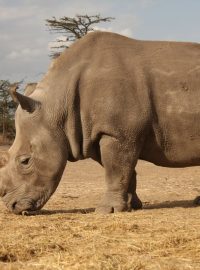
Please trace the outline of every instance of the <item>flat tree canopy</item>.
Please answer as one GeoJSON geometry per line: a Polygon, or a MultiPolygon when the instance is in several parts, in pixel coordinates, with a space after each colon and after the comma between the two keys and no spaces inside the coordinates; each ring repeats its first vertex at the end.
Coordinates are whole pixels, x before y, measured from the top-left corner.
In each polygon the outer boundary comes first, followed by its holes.
{"type": "Polygon", "coordinates": [[[71,43],[87,34],[88,32],[95,31],[95,25],[101,22],[109,22],[115,18],[109,17],[102,17],[99,15],[87,16],[89,15],[77,15],[73,18],[64,16],[57,20],[55,16],[51,19],[47,19],[46,22],[50,32],[54,32],[60,34],[65,37],[65,39],[61,38],[56,39],[55,44],[56,45],[51,47],[53,48],[52,49],[56,50],[51,52],[51,57],[55,58],[60,55],[60,54],[64,48],[68,48],[70,43],[71,43]]]}

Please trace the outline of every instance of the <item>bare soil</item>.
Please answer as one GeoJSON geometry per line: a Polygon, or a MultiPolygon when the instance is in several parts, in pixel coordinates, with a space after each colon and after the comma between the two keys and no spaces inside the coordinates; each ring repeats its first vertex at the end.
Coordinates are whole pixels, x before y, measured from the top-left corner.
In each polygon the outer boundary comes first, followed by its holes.
{"type": "Polygon", "coordinates": [[[104,177],[104,170],[96,163],[90,160],[67,164],[62,180],[56,192],[45,206],[36,216],[17,216],[8,212],[4,205],[0,201],[0,270],[47,269],[51,270],[64,269],[84,269],[155,270],[183,270],[200,269],[200,207],[193,207],[193,199],[200,194],[200,167],[194,167],[177,169],[161,168],[140,160],[137,165],[138,179],[138,193],[144,204],[144,209],[135,212],[105,215],[95,214],[94,209],[97,205],[105,188],[104,177]]]}

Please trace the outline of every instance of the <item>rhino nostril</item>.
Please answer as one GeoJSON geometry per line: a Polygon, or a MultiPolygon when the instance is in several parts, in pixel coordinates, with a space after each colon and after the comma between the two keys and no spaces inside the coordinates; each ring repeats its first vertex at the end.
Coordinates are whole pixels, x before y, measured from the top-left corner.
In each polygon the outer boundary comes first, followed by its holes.
{"type": "Polygon", "coordinates": [[[12,203],[12,207],[11,205],[12,210],[15,210],[17,203],[18,202],[16,202],[12,203]]]}

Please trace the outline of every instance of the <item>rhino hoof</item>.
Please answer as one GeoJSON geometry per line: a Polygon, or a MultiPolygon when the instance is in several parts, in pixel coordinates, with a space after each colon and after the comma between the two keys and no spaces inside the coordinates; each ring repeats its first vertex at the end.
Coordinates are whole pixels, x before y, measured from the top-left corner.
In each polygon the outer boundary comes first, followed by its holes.
{"type": "Polygon", "coordinates": [[[200,206],[200,196],[196,197],[193,203],[195,204],[193,205],[200,206]]]}
{"type": "Polygon", "coordinates": [[[125,207],[124,205],[122,206],[118,206],[114,207],[110,206],[100,206],[96,208],[95,212],[99,214],[107,214],[121,212],[127,211],[129,210],[126,205],[125,207]]]}
{"type": "Polygon", "coordinates": [[[132,209],[135,210],[139,210],[143,208],[143,205],[141,201],[139,200],[137,201],[133,201],[132,204],[132,209]]]}

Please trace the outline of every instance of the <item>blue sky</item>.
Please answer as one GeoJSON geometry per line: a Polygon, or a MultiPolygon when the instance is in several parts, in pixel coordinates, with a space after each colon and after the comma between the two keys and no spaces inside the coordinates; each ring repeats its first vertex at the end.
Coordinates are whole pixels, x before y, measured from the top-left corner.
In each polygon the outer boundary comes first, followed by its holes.
{"type": "Polygon", "coordinates": [[[12,81],[24,79],[26,82],[33,81],[38,81],[47,70],[50,62],[49,53],[49,45],[57,36],[49,33],[45,24],[45,19],[55,16],[58,18],[62,16],[73,16],[77,14],[85,14],[92,15],[100,13],[104,17],[111,16],[116,18],[110,23],[105,23],[97,26],[98,27],[139,39],[189,41],[200,42],[200,0],[100,0],[9,0],[0,0],[0,79],[9,79],[12,81]]]}

